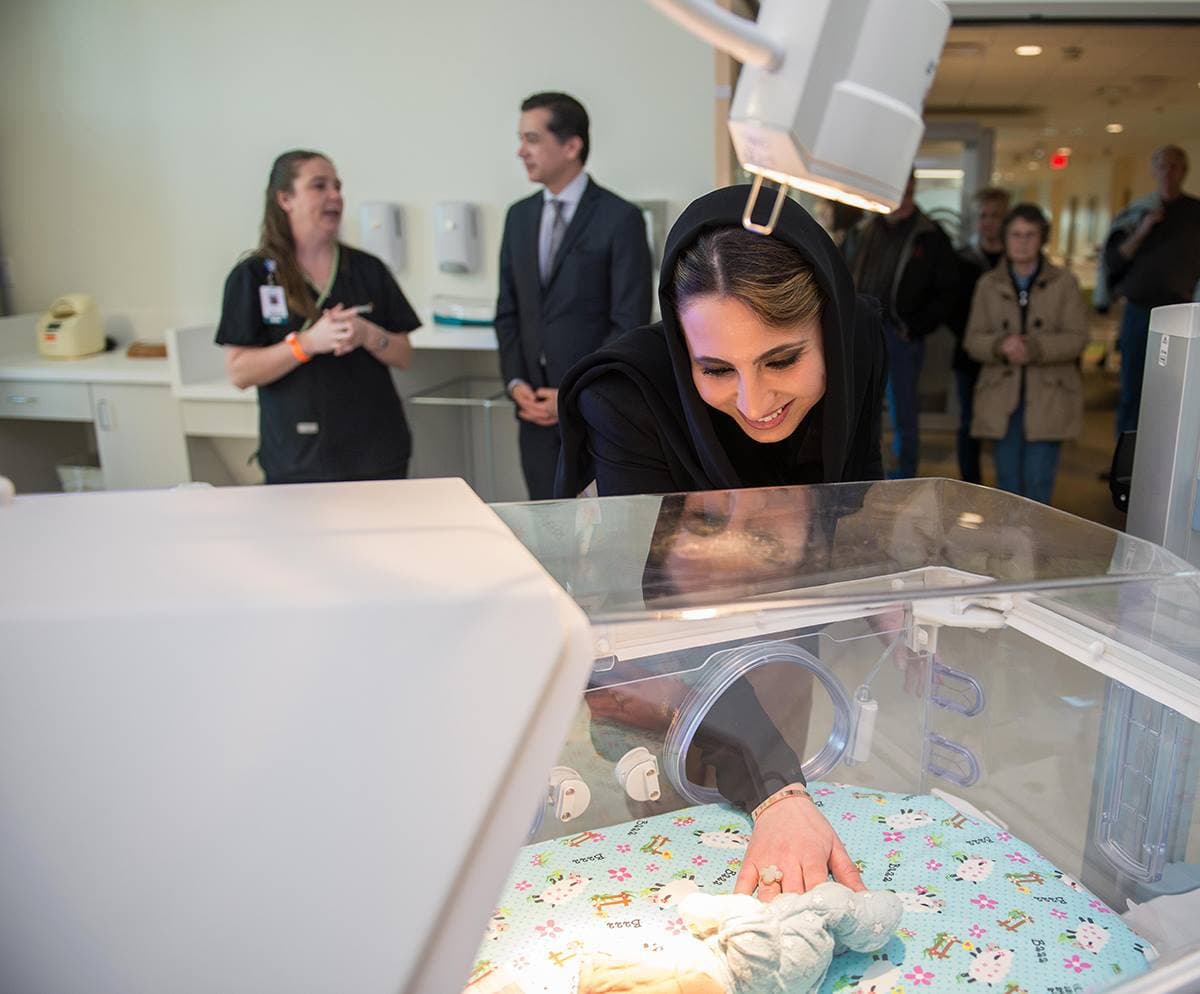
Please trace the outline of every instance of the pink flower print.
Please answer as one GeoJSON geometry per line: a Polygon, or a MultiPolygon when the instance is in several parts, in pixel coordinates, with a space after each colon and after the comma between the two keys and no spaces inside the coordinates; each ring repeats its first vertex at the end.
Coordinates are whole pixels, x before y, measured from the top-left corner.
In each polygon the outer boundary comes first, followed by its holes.
{"type": "Polygon", "coordinates": [[[656,872],[659,868],[659,864],[652,862],[645,864],[645,870],[648,872],[656,872]]]}
{"type": "Polygon", "coordinates": [[[535,930],[542,938],[552,938],[556,935],[562,933],[563,929],[552,919],[548,919],[544,925],[536,925],[535,930]]]}
{"type": "Polygon", "coordinates": [[[910,980],[915,986],[926,985],[931,985],[935,974],[925,970],[919,965],[915,965],[912,971],[904,975],[906,979],[910,980]]]}
{"type": "Polygon", "coordinates": [[[528,889],[532,886],[531,882],[526,880],[522,880],[515,884],[515,889],[522,892],[528,889]]]}
{"type": "Polygon", "coordinates": [[[668,932],[673,935],[677,935],[682,934],[686,931],[686,927],[681,917],[677,917],[668,921],[665,926],[668,932]]]}
{"type": "Polygon", "coordinates": [[[605,841],[606,837],[603,833],[598,833],[592,832],[592,841],[597,842],[605,841]]]}
{"type": "Polygon", "coordinates": [[[1028,863],[1029,859],[1022,853],[1018,851],[1014,851],[1005,855],[1012,862],[1023,865],[1028,863]]]}
{"type": "Polygon", "coordinates": [[[821,787],[812,792],[821,797],[832,795],[834,792],[831,788],[821,787]]]}
{"type": "Polygon", "coordinates": [[[1110,909],[1098,899],[1093,898],[1089,903],[1089,907],[1102,914],[1107,914],[1111,913],[1110,909]]]}
{"type": "Polygon", "coordinates": [[[975,905],[982,910],[989,910],[994,909],[997,905],[997,901],[982,893],[976,897],[971,899],[970,903],[975,905]]]}
{"type": "Polygon", "coordinates": [[[986,934],[988,930],[975,923],[970,926],[968,931],[970,936],[974,938],[980,938],[986,934]]]}
{"type": "Polygon", "coordinates": [[[1012,837],[1011,834],[1005,831],[1000,831],[996,833],[996,839],[1001,842],[1005,842],[1010,841],[1012,837]]]}
{"type": "Polygon", "coordinates": [[[885,831],[883,834],[883,841],[888,842],[897,842],[901,841],[906,837],[902,831],[885,831]]]}
{"type": "Polygon", "coordinates": [[[842,820],[847,821],[851,821],[855,819],[856,815],[854,813],[846,811],[842,813],[842,820]]]}
{"type": "Polygon", "coordinates": [[[1064,958],[1064,968],[1068,970],[1072,970],[1077,974],[1081,973],[1092,966],[1089,962],[1083,961],[1079,955],[1075,954],[1069,958],[1064,958]]]}
{"type": "Polygon", "coordinates": [[[673,825],[680,827],[684,827],[693,824],[696,820],[690,816],[685,816],[683,817],[677,817],[673,819],[673,825]]]}
{"type": "Polygon", "coordinates": [[[702,855],[697,855],[692,858],[691,862],[698,867],[705,865],[709,861],[702,855]]]}
{"type": "Polygon", "coordinates": [[[943,863],[942,863],[936,859],[931,858],[924,864],[926,868],[931,871],[935,871],[943,867],[943,863]]]}
{"type": "Polygon", "coordinates": [[[889,851],[885,854],[885,858],[891,861],[897,860],[901,855],[901,850],[894,849],[889,851]]]}
{"type": "Polygon", "coordinates": [[[937,842],[933,835],[925,835],[924,842],[926,847],[932,848],[937,846],[937,842]]]}
{"type": "Polygon", "coordinates": [[[538,853],[531,857],[530,864],[534,867],[539,867],[545,864],[546,858],[546,854],[542,853],[538,853]]]}
{"type": "Polygon", "coordinates": [[[733,857],[728,860],[727,865],[731,867],[738,868],[741,866],[742,862],[741,858],[737,857],[733,857]]]}
{"type": "Polygon", "coordinates": [[[631,878],[633,874],[624,866],[616,868],[610,868],[608,871],[609,876],[615,881],[620,882],[631,878]]]}
{"type": "Polygon", "coordinates": [[[616,846],[616,852],[624,854],[631,852],[631,846],[628,844],[620,844],[616,846]]]}
{"type": "Polygon", "coordinates": [[[1067,913],[1055,908],[1050,911],[1051,916],[1055,918],[1060,920],[1064,920],[1068,918],[1067,913]]]}

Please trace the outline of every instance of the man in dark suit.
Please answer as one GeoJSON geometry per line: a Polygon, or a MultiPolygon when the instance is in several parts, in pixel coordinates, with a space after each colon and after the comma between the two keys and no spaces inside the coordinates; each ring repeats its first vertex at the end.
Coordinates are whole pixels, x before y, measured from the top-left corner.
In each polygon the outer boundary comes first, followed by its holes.
{"type": "Polygon", "coordinates": [[[516,407],[523,473],[532,499],[552,498],[559,448],[556,388],[569,367],[619,333],[649,323],[651,308],[651,261],[643,215],[638,208],[592,181],[583,169],[589,153],[588,116],[580,102],[563,93],[539,93],[524,101],[521,110],[518,153],[530,178],[544,189],[510,207],[506,219],[500,254],[500,284],[495,321],[502,375],[516,407]]]}

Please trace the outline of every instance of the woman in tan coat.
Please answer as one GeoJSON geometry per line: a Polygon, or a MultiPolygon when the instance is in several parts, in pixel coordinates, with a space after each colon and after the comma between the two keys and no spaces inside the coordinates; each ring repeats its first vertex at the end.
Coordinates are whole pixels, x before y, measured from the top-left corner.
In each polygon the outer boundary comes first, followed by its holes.
{"type": "Polygon", "coordinates": [[[1082,426],[1083,398],[1078,359],[1087,342],[1087,312],[1077,281],[1071,273],[1049,263],[1041,253],[1049,232],[1049,223],[1037,205],[1020,203],[1005,218],[1004,236],[1007,261],[982,277],[975,288],[964,344],[967,354],[983,365],[974,392],[973,437],[993,440],[998,487],[1049,504],[1062,440],[1077,438],[1082,426]]]}

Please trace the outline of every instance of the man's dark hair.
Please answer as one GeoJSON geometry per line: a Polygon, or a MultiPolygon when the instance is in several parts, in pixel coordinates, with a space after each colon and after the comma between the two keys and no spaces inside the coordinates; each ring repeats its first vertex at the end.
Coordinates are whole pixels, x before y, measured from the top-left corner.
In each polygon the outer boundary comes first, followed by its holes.
{"type": "Polygon", "coordinates": [[[1042,210],[1038,205],[1030,203],[1020,203],[1011,209],[1006,216],[1003,223],[1003,228],[1005,236],[1012,221],[1019,219],[1038,226],[1041,234],[1041,242],[1043,246],[1049,241],[1050,223],[1042,210]]]}
{"type": "Polygon", "coordinates": [[[528,97],[521,105],[521,112],[542,108],[549,109],[548,129],[561,144],[572,137],[579,137],[581,141],[580,162],[586,164],[590,148],[589,133],[589,117],[584,107],[579,101],[567,94],[559,92],[541,92],[528,97]]]}

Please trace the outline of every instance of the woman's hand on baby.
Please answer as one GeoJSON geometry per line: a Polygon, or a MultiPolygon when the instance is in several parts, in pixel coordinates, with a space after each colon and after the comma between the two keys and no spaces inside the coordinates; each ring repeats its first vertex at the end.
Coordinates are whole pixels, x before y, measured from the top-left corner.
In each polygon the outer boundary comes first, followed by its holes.
{"type": "Polygon", "coordinates": [[[760,900],[770,901],[784,892],[804,893],[827,881],[831,873],[834,880],[855,891],[867,890],[858,871],[837,834],[813,802],[808,797],[792,796],[776,802],[762,812],[755,825],[735,886],[735,893],[756,894],[760,900]],[[770,882],[775,870],[779,871],[782,880],[770,882]]]}

